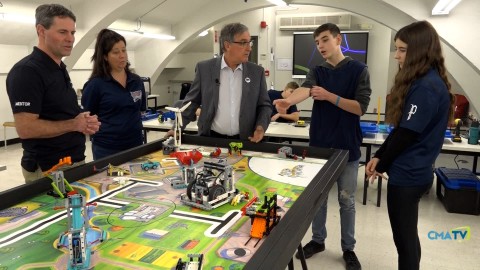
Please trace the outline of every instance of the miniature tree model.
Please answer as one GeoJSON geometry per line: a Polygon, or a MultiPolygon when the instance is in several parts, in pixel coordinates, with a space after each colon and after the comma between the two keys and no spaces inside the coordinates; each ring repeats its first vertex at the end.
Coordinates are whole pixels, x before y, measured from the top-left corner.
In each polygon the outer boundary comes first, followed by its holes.
{"type": "Polygon", "coordinates": [[[165,107],[166,109],[171,111],[175,113],[175,125],[174,136],[175,146],[178,147],[181,145],[181,129],[183,125],[181,113],[192,103],[190,102],[187,103],[187,104],[180,108],[170,107],[165,107]]]}

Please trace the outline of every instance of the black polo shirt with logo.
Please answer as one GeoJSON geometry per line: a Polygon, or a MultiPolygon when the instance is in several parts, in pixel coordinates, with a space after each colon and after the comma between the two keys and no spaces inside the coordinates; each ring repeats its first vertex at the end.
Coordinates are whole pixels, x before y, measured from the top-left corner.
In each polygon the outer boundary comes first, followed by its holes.
{"type": "MultiPolygon", "coordinates": [[[[33,52],[14,65],[7,77],[7,89],[13,114],[24,112],[38,114],[40,119],[52,121],[57,121],[73,119],[82,111],[78,104],[77,97],[64,63],[58,64],[44,52],[34,46],[33,52]]],[[[28,171],[33,171],[38,163],[43,172],[59,162],[60,158],[71,156],[73,162],[83,161],[85,157],[85,135],[79,132],[71,132],[51,138],[21,140],[24,151],[22,159],[22,166],[28,171]]]]}

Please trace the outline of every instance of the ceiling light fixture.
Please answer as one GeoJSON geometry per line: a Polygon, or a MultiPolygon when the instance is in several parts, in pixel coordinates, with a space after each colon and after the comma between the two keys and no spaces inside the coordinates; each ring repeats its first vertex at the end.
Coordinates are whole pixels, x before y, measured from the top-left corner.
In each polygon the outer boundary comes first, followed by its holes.
{"type": "Polygon", "coordinates": [[[146,15],[166,2],[168,0],[164,0],[158,4],[154,7],[142,15],[137,18],[136,22],[137,26],[135,30],[129,30],[110,28],[109,29],[125,35],[136,35],[148,38],[150,38],[162,40],[174,40],[177,38],[176,37],[172,35],[162,34],[149,33],[147,32],[141,31],[142,23],[141,19],[146,15]]]}
{"type": "Polygon", "coordinates": [[[203,37],[207,35],[208,35],[208,30],[205,30],[201,32],[201,34],[200,32],[198,36],[203,37]]]}
{"type": "Polygon", "coordinates": [[[432,15],[447,15],[457,4],[461,2],[461,0],[439,0],[432,10],[432,15]]]}
{"type": "Polygon", "coordinates": [[[268,0],[269,2],[278,6],[287,6],[287,3],[285,1],[281,0],[268,0]]]}
{"type": "Polygon", "coordinates": [[[158,34],[148,33],[137,30],[125,30],[121,29],[109,28],[111,30],[123,35],[136,36],[150,38],[162,40],[175,40],[176,38],[175,36],[163,34],[158,34]]]}

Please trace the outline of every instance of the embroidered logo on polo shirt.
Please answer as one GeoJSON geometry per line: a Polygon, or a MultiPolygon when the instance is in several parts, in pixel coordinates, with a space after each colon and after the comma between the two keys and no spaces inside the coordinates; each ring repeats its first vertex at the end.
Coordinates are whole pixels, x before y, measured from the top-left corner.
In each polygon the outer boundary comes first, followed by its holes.
{"type": "Polygon", "coordinates": [[[137,91],[132,91],[131,94],[132,97],[134,102],[136,102],[140,100],[141,100],[142,96],[142,91],[140,90],[135,90],[137,91]]]}
{"type": "Polygon", "coordinates": [[[30,106],[30,102],[16,102],[15,105],[17,107],[28,107],[30,106]]]}
{"type": "Polygon", "coordinates": [[[417,105],[411,104],[411,106],[410,110],[408,114],[407,120],[410,120],[411,116],[416,113],[417,109],[417,105]]]}

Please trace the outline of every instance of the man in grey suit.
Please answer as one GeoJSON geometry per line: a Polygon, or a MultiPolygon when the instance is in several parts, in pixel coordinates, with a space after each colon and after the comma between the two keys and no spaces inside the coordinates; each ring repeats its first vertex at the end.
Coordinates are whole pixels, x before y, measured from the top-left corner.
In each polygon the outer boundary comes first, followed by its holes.
{"type": "MultiPolygon", "coordinates": [[[[253,142],[260,142],[269,124],[272,110],[270,100],[268,95],[264,71],[262,67],[247,61],[250,53],[252,44],[248,29],[245,25],[238,23],[233,23],[224,26],[221,31],[220,37],[223,53],[221,57],[199,62],[196,67],[196,74],[190,90],[184,99],[183,104],[192,103],[182,114],[183,120],[183,128],[196,118],[195,112],[201,105],[201,111],[198,121],[198,135],[222,138],[249,140],[253,142]]],[[[174,134],[172,130],[167,133],[167,136],[174,134]]]]}

